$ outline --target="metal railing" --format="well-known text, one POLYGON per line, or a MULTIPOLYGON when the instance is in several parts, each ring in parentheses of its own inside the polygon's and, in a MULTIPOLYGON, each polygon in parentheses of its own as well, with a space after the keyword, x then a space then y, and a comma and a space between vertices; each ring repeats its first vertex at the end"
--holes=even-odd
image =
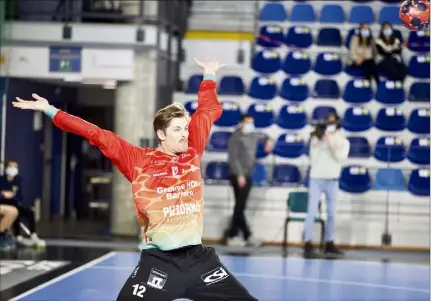
POLYGON ((28 21, 54 21, 67 23, 72 22, 95 23, 111 23, 155 24, 169 27, 174 31, 184 32, 186 28, 190 2, 185 0, 157 1, 134 0, 132 1, 124 0, 120 1, 116 0, 107 1, 95 0, 9 0, 8 4, 9 8, 6 18, 7 20, 28 21))

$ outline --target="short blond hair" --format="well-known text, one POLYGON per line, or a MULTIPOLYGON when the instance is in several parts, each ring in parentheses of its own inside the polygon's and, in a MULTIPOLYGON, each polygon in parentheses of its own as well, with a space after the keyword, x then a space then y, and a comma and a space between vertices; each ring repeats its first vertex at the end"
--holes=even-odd
POLYGON ((154 131, 158 140, 160 140, 157 135, 157 130, 161 130, 165 133, 166 129, 169 125, 172 119, 177 118, 189 117, 189 115, 182 104, 178 103, 173 103, 161 109, 157 112, 155 117, 153 121, 153 125, 154 131))

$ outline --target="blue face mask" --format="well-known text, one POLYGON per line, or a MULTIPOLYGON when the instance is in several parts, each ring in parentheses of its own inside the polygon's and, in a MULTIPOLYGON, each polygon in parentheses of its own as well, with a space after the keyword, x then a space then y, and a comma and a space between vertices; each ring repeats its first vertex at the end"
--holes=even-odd
POLYGON ((393 30, 389 28, 383 30, 383 35, 387 37, 391 36, 393 32, 393 30))
POLYGON ((370 31, 367 29, 362 29, 360 32, 362 36, 362 37, 366 38, 370 36, 370 31))
POLYGON ((247 123, 248 124, 244 124, 243 127, 243 132, 246 133, 250 133, 254 132, 255 128, 253 124, 247 123))

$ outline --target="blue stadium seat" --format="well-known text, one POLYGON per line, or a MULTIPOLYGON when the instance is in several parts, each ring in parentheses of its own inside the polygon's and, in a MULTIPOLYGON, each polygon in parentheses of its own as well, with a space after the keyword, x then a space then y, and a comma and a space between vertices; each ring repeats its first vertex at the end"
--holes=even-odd
POLYGON ((398 191, 402 191, 406 190, 406 182, 404 178, 403 173, 401 169, 391 168, 381 168, 377 170, 374 182, 373 189, 376 190, 398 191))
POLYGON ((252 177, 253 185, 256 186, 262 186, 268 183, 267 175, 267 171, 266 167, 262 164, 261 163, 257 163, 253 171, 252 177))
POLYGON ((338 99, 340 96, 340 89, 336 81, 332 79, 318 79, 315 83, 314 89, 312 94, 313 97, 317 98, 334 99, 338 99))
POLYGON ((319 46, 328 47, 341 47, 342 43, 342 39, 340 31, 338 28, 321 28, 319 31, 316 44, 319 46))
POLYGON ((296 76, 305 74, 310 71, 311 67, 311 60, 308 54, 304 52, 298 51, 292 51, 287 54, 285 59, 283 63, 282 64, 281 69, 286 73, 290 75, 296 75, 296 76))
POLYGON ((334 107, 330 106, 317 106, 319 107, 315 107, 312 114, 312 119, 315 120, 320 120, 326 118, 326 117, 330 112, 335 113, 336 113, 336 109, 334 107))
POLYGON ((412 56, 410 60, 408 66, 408 71, 410 76, 417 78, 425 79, 429 79, 430 77, 430 57, 429 53, 425 55, 424 54, 412 56))
POLYGON ((277 87, 275 82, 272 78, 263 76, 260 76, 253 78, 250 84, 248 95, 256 99, 265 100, 270 100, 272 99, 276 96, 277 92, 277 87))
POLYGON ((300 135, 292 133, 284 134, 280 135, 274 147, 273 154, 285 158, 297 158, 304 154, 305 150, 305 145, 304 141, 300 135))
POLYGON ((211 152, 226 152, 228 149, 228 141, 232 133, 227 131, 216 131, 218 132, 213 132, 210 137, 209 141, 207 145, 207 150, 211 152))
POLYGON ((290 27, 286 35, 284 43, 289 47, 304 48, 309 48, 313 43, 313 39, 310 28, 309 28, 305 26, 293 26, 291 27, 290 27))
POLYGON ((274 122, 275 116, 274 118, 274 113, 272 108, 269 104, 265 104, 257 103, 255 104, 251 104, 248 109, 247 113, 253 117, 254 119, 254 124, 256 128, 265 128, 271 126, 274 122))
POLYGON ((371 189, 371 180, 368 169, 364 167, 353 165, 347 166, 342 169, 339 182, 339 188, 345 192, 354 193, 363 193, 371 189))
POLYGON ((220 81, 218 87, 218 94, 221 95, 243 95, 245 92, 245 86, 243 81, 241 77, 237 76, 223 76, 220 81))
POLYGON ((350 107, 345 110, 344 114, 343 123, 342 122, 343 127, 346 131, 355 132, 359 132, 366 131, 372 128, 373 124, 373 120, 370 112, 367 108, 361 107, 350 107))
POLYGON ((323 6, 320 13, 320 17, 319 22, 322 23, 336 23, 341 24, 345 22, 345 16, 343 8, 340 5, 336 4, 328 4, 323 6))
POLYGON ((185 102, 184 106, 187 111, 188 111, 190 115, 193 115, 196 110, 198 106, 198 102, 196 101, 187 101, 189 102, 185 102))
POLYGON ((261 46, 267 48, 273 48, 280 47, 283 43, 284 39, 283 30, 281 26, 277 25, 268 25, 266 26, 262 26, 260 29, 259 35, 256 39, 256 43, 261 46))
POLYGON ((351 103, 365 103, 370 101, 373 97, 373 93, 370 82, 366 79, 350 79, 344 88, 343 98, 346 102, 351 103))
POLYGON ((295 77, 291 77, 293 78, 286 78, 283 82, 280 91, 280 96, 285 99, 287 100, 294 101, 303 101, 307 99, 309 95, 309 88, 307 84, 303 79, 295 77))
POLYGON ((229 183, 229 167, 227 162, 222 162, 212 161, 207 164, 205 172, 205 178, 207 183, 212 184, 225 184, 229 183))
POLYGON ((375 124, 375 128, 385 131, 401 131, 405 129, 406 125, 406 120, 403 111, 397 108, 391 107, 382 108, 378 111, 375 124))
POLYGON ((378 102, 385 104, 400 104, 404 102, 405 100, 405 91, 401 82, 397 81, 398 82, 390 81, 381 81, 378 85, 376 93, 375 98, 378 102))
POLYGON ((203 75, 199 74, 194 74, 196 75, 193 75, 188 79, 187 86, 185 90, 185 93, 188 94, 194 94, 198 93, 200 85, 203 80, 203 75))
POLYGON ((407 123, 407 127, 409 131, 418 134, 430 134, 430 109, 428 108, 418 108, 420 109, 415 109, 411 112, 407 123))
POLYGON ((288 185, 299 185, 301 181, 301 177, 300 172, 297 166, 288 164, 282 164, 278 165, 275 165, 273 169, 272 182, 273 185, 281 185, 279 186, 288 185))
POLYGON ((292 22, 311 22, 309 23, 315 22, 315 13, 312 5, 308 4, 296 4, 291 9, 289 21, 292 22))
POLYGON ((401 139, 394 136, 385 136, 378 139, 376 143, 374 152, 374 156, 378 161, 387 162, 400 162, 404 160, 406 156, 406 152, 405 147, 401 139))
POLYGON ((409 101, 416 102, 430 102, 430 83, 428 82, 414 82, 410 87, 409 95, 408 97, 409 101))
POLYGON ((252 69, 257 72, 262 73, 269 74, 277 72, 280 69, 281 65, 281 59, 279 54, 277 51, 269 50, 264 50, 259 52, 255 55, 255 56, 252 61, 252 69))
POLYGON ((411 172, 408 183, 408 191, 413 194, 419 196, 424 196, 429 197, 430 193, 430 173, 429 169, 416 169, 411 172))
POLYGON ((277 117, 276 122, 278 126, 284 129, 292 130, 303 129, 307 124, 307 116, 303 106, 290 104, 288 105, 284 105, 280 110, 277 117))
POLYGON ((271 21, 282 22, 286 21, 287 17, 287 15, 286 11, 282 3, 266 2, 268 3, 265 3, 260 12, 259 19, 261 21, 271 21))
POLYGON ((367 5, 354 5, 356 6, 352 6, 352 7, 349 14, 348 22, 351 23, 357 24, 362 23, 366 23, 370 24, 374 23, 375 19, 373 10, 372 10, 371 6, 367 5))
POLYGON ((425 52, 429 53, 430 51, 430 32, 421 30, 422 31, 410 31, 407 43, 407 47, 412 51, 417 52, 425 52))
POLYGON ((399 6, 383 6, 380 11, 378 20, 379 24, 381 24, 385 22, 389 22, 393 25, 401 25, 403 24, 399 16, 399 12, 400 10, 399 6))
POLYGON ((239 123, 242 116, 239 105, 235 102, 227 101, 222 101, 223 112, 220 118, 214 123, 216 126, 225 127, 230 127, 235 126, 239 123))
POLYGON ((320 53, 317 57, 315 62, 314 69, 315 72, 321 75, 335 75, 341 72, 343 68, 341 59, 339 55, 335 53, 320 53))
POLYGON ((430 163, 430 140, 427 136, 427 138, 420 138, 418 137, 413 139, 410 145, 407 153, 407 157, 412 163, 420 165, 429 165, 430 163))
POLYGON ((354 158, 369 158, 371 155, 371 147, 366 137, 347 137, 350 143, 349 157, 354 158))

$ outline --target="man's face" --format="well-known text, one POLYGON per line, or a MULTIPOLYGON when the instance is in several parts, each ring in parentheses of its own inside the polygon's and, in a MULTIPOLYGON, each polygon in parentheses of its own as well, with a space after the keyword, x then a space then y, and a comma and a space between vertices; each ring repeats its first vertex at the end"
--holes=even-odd
POLYGON ((13 161, 10 161, 6 167, 6 168, 10 167, 18 169, 18 163, 13 161))
POLYGON ((183 153, 187 151, 188 147, 188 141, 189 131, 188 133, 189 119, 186 117, 182 117, 180 118, 176 118, 172 119, 169 125, 166 129, 164 134, 162 134, 162 142, 167 149, 175 153, 183 153))

